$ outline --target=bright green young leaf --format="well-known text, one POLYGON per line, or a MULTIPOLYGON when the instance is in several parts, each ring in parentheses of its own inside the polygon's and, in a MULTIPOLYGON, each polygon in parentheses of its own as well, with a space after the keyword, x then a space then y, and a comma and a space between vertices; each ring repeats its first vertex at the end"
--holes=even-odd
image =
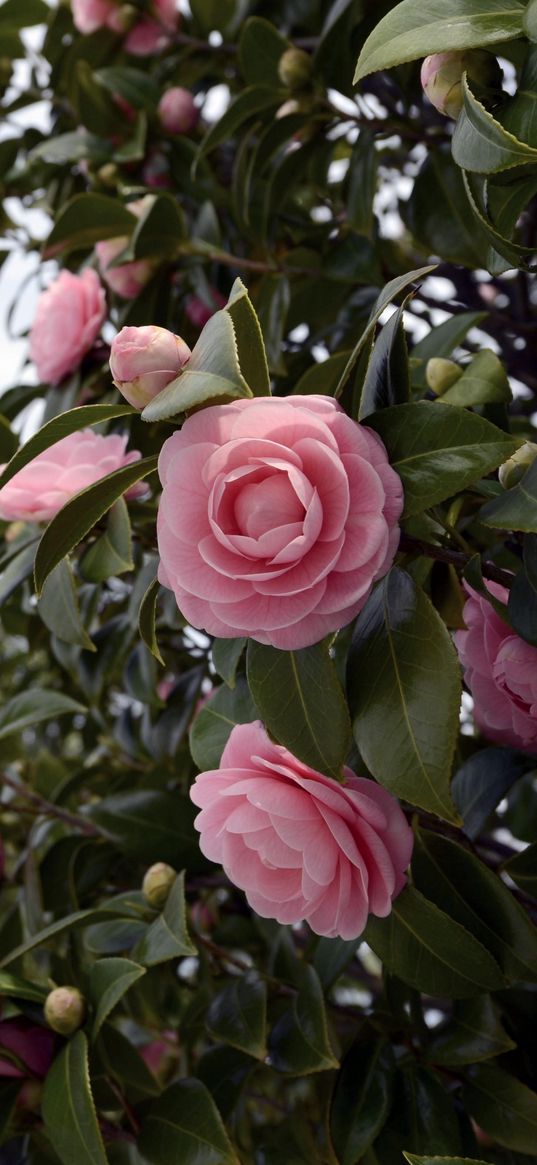
POLYGON ((390 11, 376 26, 362 48, 354 78, 355 83, 372 72, 387 69, 407 61, 415 60, 433 53, 491 45, 520 36, 523 28, 524 8, 517 0, 404 0, 390 11))
POLYGON ((441 401, 421 401, 387 408, 367 418, 367 424, 379 434, 387 449, 391 465, 402 479, 405 496, 405 516, 416 514, 462 490, 480 477, 490 472, 512 455, 519 443, 485 419, 453 405, 443 405, 441 401))
POLYGON ((236 279, 234 283, 225 309, 232 318, 238 352, 238 359, 241 372, 244 379, 254 396, 270 395, 270 380, 266 354, 259 320, 249 297, 247 289, 240 279, 236 279))
POLYGON ((87 650, 94 652, 96 649, 82 622, 76 589, 72 571, 68 559, 64 558, 57 565, 45 581, 41 597, 38 602, 39 615, 47 627, 62 641, 78 645, 87 650))
POLYGON ((184 1078, 168 1087, 164 1093, 147 1107, 143 1118, 139 1146, 142 1153, 152 1165, 197 1165, 241 1165, 229 1140, 217 1109, 207 1089, 200 1081, 193 1078, 184 1078))
POLYGON ((505 983, 497 963, 488 951, 462 926, 410 885, 394 901, 391 913, 387 919, 370 918, 363 937, 383 962, 387 970, 411 986, 430 995, 461 999, 500 989, 505 983))
POLYGON ((89 249, 102 240, 115 237, 130 236, 136 225, 136 218, 119 199, 97 193, 87 193, 75 196, 64 205, 48 238, 44 252, 44 258, 51 258, 63 252, 67 253, 79 249, 89 249))
POLYGON ((216 1040, 232 1046, 264 1062, 267 1053, 266 1044, 266 1018, 267 996, 266 984, 260 979, 255 971, 248 971, 230 980, 223 990, 213 997, 207 1015, 207 1029, 216 1040))
POLYGON ((449 1022, 434 1034, 427 1051, 427 1057, 430 1063, 455 1068, 504 1054, 517 1046, 507 1034, 501 1022, 499 1012, 490 996, 484 995, 477 999, 457 1001, 454 1006, 453 1016, 449 1022))
POLYGON ((247 676, 253 699, 269 732, 291 752, 306 764, 328 776, 339 778, 348 753, 352 736, 348 713, 341 688, 325 642, 296 651, 284 651, 249 640, 247 652, 247 676))
POLYGON ((13 476, 39 454, 65 437, 88 426, 121 417, 136 415, 137 411, 132 406, 121 403, 111 405, 103 404, 80 406, 55 417, 45 425, 21 447, 5 467, 0 477, 0 489, 4 486, 13 476))
POLYGON ((153 922, 133 953, 135 959, 145 966, 152 966, 168 960, 196 954, 197 950, 190 939, 187 928, 185 904, 185 877, 184 872, 178 875, 167 898, 162 914, 153 922))
POLYGON ((105 1020, 130 987, 134 983, 146 973, 145 968, 128 959, 111 957, 99 960, 93 964, 89 978, 89 996, 95 1009, 92 1028, 92 1039, 96 1038, 105 1020))
POLYGON ((348 659, 347 682, 355 739, 368 769, 378 781, 396 795, 453 822, 457 817, 449 792, 452 760, 457 736, 461 686, 459 666, 449 633, 430 601, 409 575, 395 567, 375 589, 357 621, 348 659))
POLYGON ((394 1060, 391 1048, 387 1041, 381 1039, 374 1043, 356 1042, 346 1055, 336 1080, 330 1111, 330 1130, 332 1143, 340 1165, 354 1165, 364 1154, 369 1145, 374 1141, 384 1124, 390 1108, 392 1096, 391 1088, 394 1060))
POLYGON ((183 371, 143 409, 142 419, 146 421, 165 420, 205 403, 240 398, 249 398, 253 395, 245 380, 240 368, 233 321, 228 311, 224 309, 214 313, 205 326, 183 371))
POLYGON ((157 456, 150 456, 129 464, 115 471, 76 494, 49 523, 41 539, 36 554, 34 574, 36 590, 39 595, 48 576, 54 568, 85 536, 119 498, 132 486, 155 470, 157 465, 157 456))
POLYGON ((537 533, 537 461, 530 465, 520 482, 510 489, 485 504, 480 511, 479 518, 486 525, 496 528, 521 531, 527 533, 537 533))
POLYGON ((73 715, 87 711, 82 705, 68 696, 56 691, 49 691, 36 688, 29 688, 6 701, 0 709, 0 739, 4 739, 14 733, 48 720, 53 720, 65 714, 73 715))
POLYGON ((131 525, 127 505, 122 496, 112 506, 108 515, 105 532, 88 549, 80 562, 80 571, 84 579, 97 583, 107 579, 133 570, 131 525))
POLYGON ((443 403, 465 407, 472 407, 480 404, 509 402, 512 397, 508 379, 504 367, 496 355, 490 349, 483 349, 473 356, 469 365, 465 368, 462 376, 453 386, 443 393, 441 399, 443 403))
POLYGON ((190 747, 195 764, 201 770, 210 770, 218 768, 223 750, 230 734, 236 724, 248 723, 259 718, 259 711, 254 702, 248 685, 243 677, 239 677, 233 690, 226 684, 216 690, 194 719, 190 733, 190 747))
POLYGON ((452 142, 452 150, 455 161, 463 169, 473 172, 491 174, 525 163, 537 161, 537 149, 521 141, 501 125, 473 94, 468 85, 466 79, 463 79, 464 106, 455 129, 452 142))
POLYGON ((66 1044, 54 1061, 45 1081, 42 1103, 42 1113, 46 1131, 53 1147, 63 1165, 72 1165, 75 1161, 81 1165, 109 1165, 97 1118, 89 1074, 87 1038, 80 1030, 66 1044))
POLYGON ((403 320, 404 309, 406 300, 393 314, 390 319, 383 327, 373 347, 366 374, 359 406, 359 420, 364 420, 372 413, 383 408, 408 402, 410 394, 410 381, 407 348, 403 320))
POLYGON ((469 1069, 463 1090, 463 1100, 474 1120, 496 1142, 520 1153, 534 1154, 537 1138, 537 1094, 513 1076, 494 1063, 479 1063, 469 1069))
POLYGON ((329 1038, 324 1001, 320 984, 313 967, 304 964, 301 971, 299 988, 294 999, 273 1026, 269 1039, 270 1062, 277 1071, 293 1075, 303 1075, 338 1068, 339 1064, 334 1054, 329 1038))

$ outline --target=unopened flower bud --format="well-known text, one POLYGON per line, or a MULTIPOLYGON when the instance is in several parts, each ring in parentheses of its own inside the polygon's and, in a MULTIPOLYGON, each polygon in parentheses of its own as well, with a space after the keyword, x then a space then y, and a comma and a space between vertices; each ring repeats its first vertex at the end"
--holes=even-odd
POLYGON ((427 57, 423 62, 421 70, 421 81, 422 87, 432 105, 441 113, 449 117, 457 119, 463 107, 462 78, 466 71, 470 81, 491 91, 500 87, 502 74, 498 61, 493 55, 482 49, 473 49, 465 51, 437 53, 427 57))
POLYGON ((171 134, 185 134, 194 129, 199 119, 200 114, 190 91, 181 87, 174 87, 167 90, 160 99, 157 111, 160 122, 165 131, 171 134))
POLYGON ((162 909, 177 875, 175 870, 169 865, 163 862, 157 862, 147 870, 142 883, 142 892, 147 904, 156 909, 162 909))
POLYGON ((283 85, 292 90, 301 89, 310 85, 312 74, 312 65, 310 55, 302 50, 291 46, 282 55, 278 64, 278 75, 283 85))
POLYGON ((525 442, 505 463, 500 466, 498 473, 500 483, 505 489, 509 489, 516 485, 521 480, 529 466, 533 463, 537 456, 537 444, 530 442, 525 442))
POLYGON ((463 374, 463 370, 453 361, 443 358, 438 357, 429 359, 426 366, 425 373, 427 385, 437 396, 440 396, 456 383, 460 379, 463 374))
POLYGON ((62 986, 53 989, 48 995, 45 1001, 44 1008, 45 1019, 52 1030, 64 1036, 69 1036, 78 1030, 84 1021, 86 1007, 84 998, 79 990, 72 986, 62 986))
POLYGON ((111 187, 116 187, 119 172, 117 166, 113 163, 106 163, 97 170, 97 176, 102 184, 111 187))
POLYGON ((120 392, 133 407, 142 409, 172 381, 176 378, 190 357, 191 350, 182 338, 163 328, 152 324, 140 327, 123 327, 111 344, 110 367, 113 380, 120 392))

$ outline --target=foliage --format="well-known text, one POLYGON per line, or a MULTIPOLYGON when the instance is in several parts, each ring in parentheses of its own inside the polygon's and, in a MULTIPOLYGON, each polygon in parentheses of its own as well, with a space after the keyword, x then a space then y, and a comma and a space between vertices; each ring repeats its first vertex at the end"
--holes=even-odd
MULTIPOLYGON (((6 130, 0 142, 1 261, 17 283, 22 253, 34 289, 48 285, 60 266, 76 274, 95 263, 96 243, 122 239, 118 265, 147 261, 143 285, 131 300, 107 291, 107 327, 60 385, 37 384, 28 371, 0 397, 0 488, 55 443, 94 424, 102 434, 125 433, 141 457, 80 490, 48 523, 0 520, 0 758, 0 1165, 383 1165, 528 1164, 537 1141, 537 1071, 532 1052, 537 977, 535 744, 501 741, 472 725, 452 633, 464 627, 462 580, 492 601, 512 634, 537 653, 537 461, 505 490, 495 471, 536 434, 535 314, 537 2, 517 0, 196 0, 161 50, 135 57, 110 27, 84 35, 75 29, 68 1, 6 0, 0 7, 0 77, 6 130), (267 397, 329 396, 381 438, 406 494, 398 556, 353 623, 314 645, 287 652, 252 640, 214 638, 187 625, 172 595, 157 579, 158 454, 186 414, 216 402, 267 397), (387 917, 370 917, 365 933, 350 941, 259 917, 242 894, 200 851, 189 789, 198 771, 216 769, 233 726, 257 720, 301 762, 337 783, 346 764, 399 797, 415 834, 410 877, 387 917), (193 348, 188 366, 139 413, 120 401, 107 365, 113 331, 150 324, 169 328, 193 348), (442 117, 422 96, 418 64, 429 53, 478 48, 500 54, 506 86, 492 97, 463 79, 463 108, 455 124, 442 117), (76 987, 87 1003, 83 1025, 69 1037, 55 1036, 52 1065, 40 1074, 6 1043, 5 1026, 21 1017, 42 1029, 45 997, 53 985, 76 987), (165 131, 157 110, 163 91, 178 83, 193 93, 202 118, 187 134, 165 131), (149 865, 165 862, 176 872, 164 906, 152 906, 140 888, 149 865), (460 365, 440 400, 429 386, 427 363, 434 358, 460 365), (127 204, 150 194, 138 218, 127 204)), ((125 18, 155 16, 146 0, 136 0, 125 18)), ((8 325, 15 331, 24 294, 17 287, 8 325)))

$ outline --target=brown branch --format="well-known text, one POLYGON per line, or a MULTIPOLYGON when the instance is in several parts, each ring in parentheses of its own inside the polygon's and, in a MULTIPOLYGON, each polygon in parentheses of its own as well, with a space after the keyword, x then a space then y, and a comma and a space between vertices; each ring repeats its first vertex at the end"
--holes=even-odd
POLYGON ((34 807, 37 812, 45 816, 52 816, 68 825, 73 827, 88 836, 97 837, 101 836, 98 830, 88 822, 77 816, 46 800, 36 793, 3 772, 0 779, 8 787, 34 807))
MULTIPOLYGON (((432 558, 438 561, 451 564, 462 572, 474 556, 433 544, 403 533, 400 540, 399 549, 404 552, 417 552, 424 556, 432 558)), ((483 561, 481 565, 482 573, 485 578, 498 583, 510 589, 514 580, 513 574, 488 561, 483 561)))

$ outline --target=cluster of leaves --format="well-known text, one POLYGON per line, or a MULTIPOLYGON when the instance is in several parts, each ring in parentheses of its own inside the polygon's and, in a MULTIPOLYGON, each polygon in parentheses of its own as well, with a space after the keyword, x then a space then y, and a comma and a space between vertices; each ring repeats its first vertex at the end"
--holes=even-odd
POLYGON ((513 584, 505 617, 524 640, 537 647, 537 462, 505 492, 493 473, 533 430, 535 375, 526 339, 536 322, 530 266, 535 139, 525 86, 534 64, 535 4, 515 0, 279 1, 197 0, 166 53, 142 61, 126 57, 113 33, 76 34, 67 4, 7 0, 0 9, 0 38, 8 135, 0 144, 5 258, 24 249, 78 271, 100 239, 129 236, 124 260, 150 257, 156 274, 133 302, 110 296, 110 323, 167 325, 197 349, 180 387, 155 400, 144 420, 117 398, 101 342, 60 387, 24 383, 10 388, 0 400, 0 486, 42 449, 88 424, 127 431, 143 458, 83 491, 45 528, 4 524, 0 563, 2 645, 0 990, 3 1021, 21 1013, 39 1026, 49 984, 76 984, 88 1003, 84 1028, 59 1044, 41 1095, 8 1078, 0 1082, 1 1165, 233 1165, 419 1165, 463 1158, 514 1165, 532 1161, 537 1129, 537 1081, 531 1043, 537 984, 535 760, 459 730, 462 678, 449 632, 462 626, 462 576, 483 593, 485 577, 513 584), (336 395, 351 416, 379 432, 406 491, 398 564, 377 587, 355 626, 328 643, 291 653, 240 640, 214 640, 185 626, 172 596, 156 582, 156 456, 185 404, 200 406, 213 395, 214 377, 225 378, 227 396, 272 392, 336 395), (335 777, 345 762, 375 778, 405 803, 416 827, 411 879, 388 919, 371 919, 362 943, 327 939, 256 917, 237 890, 200 855, 188 788, 197 770, 216 767, 232 726, 260 717, 273 737, 314 768, 335 777), (446 47, 455 16, 456 47, 495 46, 515 65, 519 92, 490 113, 470 90, 451 145, 446 124, 422 101, 415 58, 446 47), (162 90, 178 81, 206 100, 227 89, 226 111, 188 135, 166 136, 157 119, 162 90), (139 889, 146 867, 159 860, 180 871, 162 911, 150 907, 139 889), (440 401, 427 389, 426 361, 456 355, 463 373, 440 401), (198 336, 186 310, 193 294, 211 303, 211 286, 230 300, 198 336), (281 82, 280 57, 292 45, 308 55, 310 71, 295 84, 281 82), (48 100, 53 132, 23 127, 34 101, 48 100), (13 206, 48 216, 42 250, 13 206), (18 448, 27 408, 41 400, 41 429, 18 448), (435 299, 432 258, 454 286, 452 305, 435 299), (396 209, 410 191, 397 238, 384 227, 383 205, 396 209), (47 24, 41 50, 26 51, 21 33, 32 24, 47 24), (129 199, 151 191, 156 199, 138 222, 125 208, 129 199), (126 506, 123 491, 146 476, 153 496, 126 506), (514 401, 498 351, 530 392, 514 401), (8 63, 26 57, 27 81, 17 89, 8 63), (366 82, 357 98, 351 81, 357 55, 366 82), (419 319, 435 325, 408 352, 419 319), (130 120, 117 107, 118 95, 134 109, 130 120), (163 186, 150 185, 156 158, 163 186), (512 234, 522 213, 523 243, 512 234))

